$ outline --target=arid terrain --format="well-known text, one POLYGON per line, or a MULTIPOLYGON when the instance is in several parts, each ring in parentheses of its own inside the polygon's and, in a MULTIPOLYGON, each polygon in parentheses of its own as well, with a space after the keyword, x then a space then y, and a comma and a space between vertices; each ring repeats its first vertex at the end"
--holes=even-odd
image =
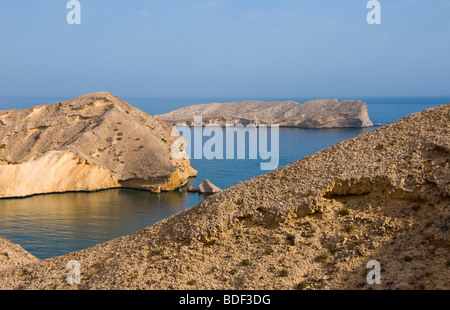
POLYGON ((18 245, 12 243, 4 238, 0 237, 0 271, 19 266, 23 266, 34 262, 38 262, 38 259, 26 251, 18 245))
POLYGON ((222 103, 215 103, 196 105, 182 108, 156 117, 171 124, 186 124, 190 126, 194 126, 194 116, 202 116, 202 125, 205 126, 211 124, 222 126, 230 124, 241 124, 245 125, 252 124, 256 125, 263 124, 278 125, 282 127, 317 128, 358 127, 369 127, 373 126, 368 113, 368 108, 366 103, 358 100, 350 100, 338 101, 336 98, 331 100, 314 100, 301 103, 293 101, 265 102, 267 101, 242 101, 222 103))
POLYGON ((210 196, 200 204, 137 232, 81 251, 40 261, 29 260, 27 253, 14 254, 10 252, 12 246, 5 242, 0 243, 0 253, 5 252, 5 245, 9 254, 0 261, 0 289, 277 289, 287 290, 302 289, 450 289, 450 211, 450 104, 411 115, 401 120, 336 145, 272 172, 239 184, 210 196), (381 265, 381 284, 369 285, 365 279, 369 270, 365 267, 370 260, 377 260, 381 265), (81 284, 68 285, 66 265, 71 260, 77 260, 81 266, 81 284), (24 263, 8 262, 17 259, 24 263))
POLYGON ((126 187, 150 190, 156 192, 173 190, 185 184, 190 176, 196 176, 196 171, 191 167, 188 159, 177 160, 171 157, 170 146, 181 136, 172 136, 172 127, 150 115, 133 107, 117 97, 107 92, 98 92, 70 100, 49 105, 37 106, 22 110, 0 111, 0 197, 21 197, 35 194, 74 191, 92 191, 109 188, 126 187))

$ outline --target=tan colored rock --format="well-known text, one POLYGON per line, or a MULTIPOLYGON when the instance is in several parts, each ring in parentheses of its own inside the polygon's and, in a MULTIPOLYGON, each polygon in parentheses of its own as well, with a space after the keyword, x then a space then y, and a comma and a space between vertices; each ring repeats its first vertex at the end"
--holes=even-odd
POLYGON ((164 114, 155 116, 171 124, 179 124, 183 123, 193 127, 194 123, 194 116, 202 116, 203 125, 214 124, 221 126, 229 124, 241 124, 245 125, 252 124, 276 124, 282 127, 321 128, 348 127, 369 127, 373 126, 368 114, 367 104, 361 101, 355 100, 348 100, 340 101, 335 99, 331 100, 315 100, 302 103, 298 103, 293 101, 275 102, 255 101, 246 101, 222 103, 214 103, 192 106, 183 108, 164 114))
POLYGON ((450 239, 449 219, 450 215, 450 104, 411 115, 399 121, 343 142, 287 166, 229 188, 206 199, 200 204, 135 233, 77 252, 0 272, 0 289, 222 289, 283 289, 436 289, 445 290, 450 287, 449 259, 450 239), (67 261, 77 259, 82 267, 81 285, 69 286, 65 281, 67 261), (381 263, 381 285, 369 285, 366 280, 368 272, 367 263, 373 259, 381 263))
POLYGON ((168 125, 128 104, 110 93, 99 92, 63 102, 20 110, 0 111, 0 197, 21 197, 35 194, 72 191, 92 191, 117 187, 124 187, 144 189, 156 192, 173 190, 184 185, 189 177, 196 175, 196 171, 190 167, 189 160, 176 160, 171 157, 170 146, 178 137, 171 136, 171 129, 168 125))
POLYGON ((26 265, 32 263, 39 262, 38 258, 37 258, 26 251, 19 245, 11 243, 11 242, 1 237, 0 238, 0 272, 8 269, 26 265))
POLYGON ((198 193, 198 189, 192 186, 189 186, 186 191, 192 193, 198 193))
POLYGON ((200 184, 198 189, 200 193, 204 193, 207 194, 221 192, 222 190, 213 184, 208 180, 207 179, 200 184))

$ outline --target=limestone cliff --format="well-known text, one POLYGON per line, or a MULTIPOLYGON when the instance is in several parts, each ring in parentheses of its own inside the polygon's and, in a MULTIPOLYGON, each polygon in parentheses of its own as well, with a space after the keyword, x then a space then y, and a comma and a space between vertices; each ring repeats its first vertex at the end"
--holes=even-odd
POLYGON ((450 285, 449 260, 450 238, 450 104, 411 115, 399 121, 340 143, 287 166, 229 188, 206 199, 202 203, 135 233, 80 251, 0 272, 0 289, 231 289, 448 289, 450 285), (74 259, 82 265, 81 285, 69 286, 65 280, 67 262, 74 259), (381 284, 372 285, 366 282, 368 272, 367 263, 376 259, 381 265, 381 284))
POLYGON ((188 178, 195 175, 196 171, 190 167, 189 160, 176 160, 171 157, 170 146, 177 137, 171 136, 171 127, 148 114, 133 107, 117 97, 107 92, 99 92, 74 99, 49 105, 37 106, 22 110, 0 111, 0 197, 20 197, 35 194, 72 191, 91 191, 117 187, 126 187, 144 189, 156 192, 173 190, 185 184, 188 178))
POLYGON ((367 104, 361 101, 355 100, 348 100, 340 101, 335 99, 331 100, 315 100, 302 103, 298 103, 293 101, 275 102, 255 101, 246 101, 223 103, 215 103, 191 106, 179 109, 166 114, 155 116, 171 124, 185 123, 192 126, 194 121, 194 116, 202 116, 203 125, 214 124, 224 126, 227 124, 276 124, 282 127, 317 128, 356 127, 369 127, 373 126, 368 114, 367 104))

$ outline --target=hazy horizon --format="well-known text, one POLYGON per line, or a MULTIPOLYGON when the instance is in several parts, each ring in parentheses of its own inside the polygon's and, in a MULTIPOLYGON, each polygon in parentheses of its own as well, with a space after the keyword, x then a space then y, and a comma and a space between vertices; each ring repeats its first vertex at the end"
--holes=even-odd
POLYGON ((313 0, 255 1, 220 0, 192 1, 171 0, 146 2, 129 0, 106 1, 102 0, 81 0, 81 25, 69 25, 65 19, 70 10, 65 7, 68 1, 54 0, 31 0, 26 2, 0 0, 0 97, 61 97, 72 98, 98 91, 108 91, 122 98, 311 98, 406 97, 450 97, 450 59, 447 54, 450 49, 450 0, 399 0, 394 2, 381 0, 381 25, 369 25, 366 20, 368 1, 354 0, 335 1, 313 0))

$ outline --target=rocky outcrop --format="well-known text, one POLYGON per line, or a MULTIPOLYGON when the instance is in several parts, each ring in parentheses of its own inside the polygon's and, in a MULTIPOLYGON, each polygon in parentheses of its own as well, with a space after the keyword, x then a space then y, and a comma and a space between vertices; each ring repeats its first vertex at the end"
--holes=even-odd
POLYGON ((213 184, 208 180, 206 180, 200 184, 198 189, 200 193, 207 194, 215 193, 220 192, 223 190, 219 188, 213 184))
POLYGON ((19 245, 13 243, 1 237, 0 238, 0 272, 8 269, 27 265, 39 261, 37 258, 26 251, 19 245))
POLYGON ((331 100, 315 100, 302 103, 298 103, 293 101, 275 102, 255 101, 247 101, 223 103, 215 103, 191 106, 179 109, 166 114, 155 116, 171 124, 186 124, 190 126, 194 126, 194 116, 202 116, 203 125, 214 124, 221 126, 229 124, 241 124, 245 125, 252 124, 256 125, 261 124, 278 125, 282 127, 317 128, 352 127, 369 127, 373 126, 368 114, 367 104, 361 101, 355 100, 348 100, 340 101, 335 99, 331 100))
POLYGON ((138 232, 77 252, 0 272, 0 289, 60 289, 282 289, 286 290, 299 289, 448 289, 450 281, 449 266, 450 230, 448 226, 450 218, 450 104, 411 115, 399 121, 343 142, 284 167, 216 193, 195 206, 138 232), (71 286, 65 282, 67 262, 74 259, 82 265, 81 285, 71 286), (381 264, 381 284, 372 285, 367 283, 368 263, 374 259, 381 264))
POLYGON ((198 189, 192 186, 189 186, 186 191, 192 193, 198 193, 198 189))
POLYGON ((188 178, 197 174, 187 159, 176 160, 171 157, 170 146, 178 137, 171 136, 171 127, 155 118, 133 107, 110 93, 101 92, 87 95, 71 100, 48 105, 32 107, 24 110, 0 111, 0 197, 21 197, 35 194, 74 191, 92 191, 110 188, 123 187, 144 189, 156 192, 173 190, 185 184, 188 178))

